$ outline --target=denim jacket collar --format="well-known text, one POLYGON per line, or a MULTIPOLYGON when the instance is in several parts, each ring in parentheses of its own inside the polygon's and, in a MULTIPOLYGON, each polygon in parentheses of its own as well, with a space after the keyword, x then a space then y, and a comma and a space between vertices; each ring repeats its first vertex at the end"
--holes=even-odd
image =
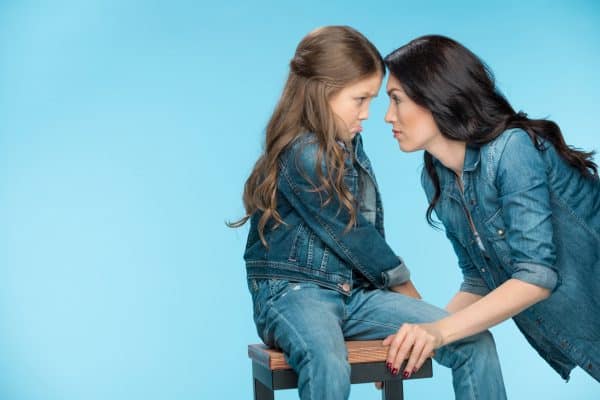
POLYGON ((463 168, 463 172, 471 172, 475 170, 479 164, 480 160, 480 148, 467 145, 466 148, 464 164, 463 168))

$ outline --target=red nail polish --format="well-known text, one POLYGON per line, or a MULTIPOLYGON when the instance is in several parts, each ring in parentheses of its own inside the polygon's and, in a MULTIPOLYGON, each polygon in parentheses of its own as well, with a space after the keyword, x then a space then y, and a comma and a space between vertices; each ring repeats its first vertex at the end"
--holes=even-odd
POLYGON ((410 373, 408 371, 404 371, 403 376, 404 378, 408 378, 410 377, 410 373))
POLYGON ((392 374, 395 375, 397 375, 399 371, 397 368, 393 368, 392 370, 392 374))
POLYGON ((417 372, 417 368, 414 368, 412 372, 413 374, 417 372))

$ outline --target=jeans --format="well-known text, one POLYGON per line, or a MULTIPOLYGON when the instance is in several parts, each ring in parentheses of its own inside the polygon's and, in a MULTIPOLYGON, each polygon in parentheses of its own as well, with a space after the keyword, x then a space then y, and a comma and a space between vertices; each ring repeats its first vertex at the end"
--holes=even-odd
MULTIPOLYGON (((438 320, 449 314, 445 311, 420 300, 386 290, 355 288, 349 297, 311 282, 296 283, 276 279, 251 280, 249 284, 254 306, 254 318, 259 336, 268 346, 280 348, 284 353, 289 364, 297 373, 300 399, 347 399, 350 392, 350 367, 344 340, 367 340, 382 339, 396 332, 403 323, 423 323, 438 320)), ((493 336, 487 331, 450 344, 436 350, 434 359, 440 364, 452 368, 455 399, 464 400, 484 399, 488 400, 507 399, 493 336)))

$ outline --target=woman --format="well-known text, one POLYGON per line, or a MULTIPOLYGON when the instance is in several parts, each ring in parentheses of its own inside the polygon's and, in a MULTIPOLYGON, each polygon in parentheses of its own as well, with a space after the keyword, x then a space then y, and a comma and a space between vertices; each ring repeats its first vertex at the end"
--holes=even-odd
MULTIPOLYGON (((240 226, 249 220, 251 224, 245 254, 248 281, 254 307, 254 318, 259 336, 267 345, 281 348, 292 368, 297 372, 299 393, 302 399, 346 399, 350 391, 350 371, 344 339, 382 339, 396 331, 403 323, 428 322, 445 317, 446 312, 417 299, 418 294, 410 281, 408 269, 385 241, 381 200, 371 165, 362 145, 361 124, 368 117, 370 101, 379 91, 385 69, 382 58, 376 49, 363 35, 349 27, 332 26, 318 29, 308 34, 297 47, 283 92, 266 129, 265 147, 245 185, 244 200, 247 215, 232 226, 240 226)), ((438 350, 435 360, 453 369, 455 394, 458 399, 479 399, 484 392, 487 399, 506 399, 505 391, 494 342, 488 331, 438 350)), ((401 371, 398 366, 391 372, 408 376, 412 371, 401 371)))
POLYGON ((496 88, 490 71, 473 53, 452 39, 433 35, 418 38, 388 55, 384 61, 390 72, 387 88, 390 102, 386 117, 403 152, 424 150, 425 166, 422 177, 422 184, 429 200, 427 219, 433 225, 431 214, 435 212, 455 250, 465 281, 447 307, 451 315, 433 323, 423 324, 406 324, 394 335, 384 341, 391 345, 387 359, 395 366, 406 356, 410 356, 409 367, 420 367, 424 355, 434 349, 483 330, 512 317, 531 345, 564 379, 568 379, 571 370, 578 365, 600 382, 600 185, 596 165, 592 160, 593 153, 577 150, 567 145, 558 126, 553 121, 529 119, 523 112, 516 112, 496 88))

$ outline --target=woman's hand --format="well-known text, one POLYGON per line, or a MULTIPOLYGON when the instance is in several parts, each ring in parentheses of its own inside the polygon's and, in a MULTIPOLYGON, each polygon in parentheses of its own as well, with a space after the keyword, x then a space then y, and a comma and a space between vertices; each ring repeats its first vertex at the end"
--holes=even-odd
POLYGON ((395 375, 400 374, 400 367, 404 360, 409 359, 403 372, 403 377, 408 378, 422 366, 426 359, 432 356, 434 350, 442 346, 443 342, 443 337, 441 332, 435 322, 434 323, 416 324, 405 323, 395 335, 390 335, 383 341, 383 345, 390 346, 387 358, 387 368, 395 375))

